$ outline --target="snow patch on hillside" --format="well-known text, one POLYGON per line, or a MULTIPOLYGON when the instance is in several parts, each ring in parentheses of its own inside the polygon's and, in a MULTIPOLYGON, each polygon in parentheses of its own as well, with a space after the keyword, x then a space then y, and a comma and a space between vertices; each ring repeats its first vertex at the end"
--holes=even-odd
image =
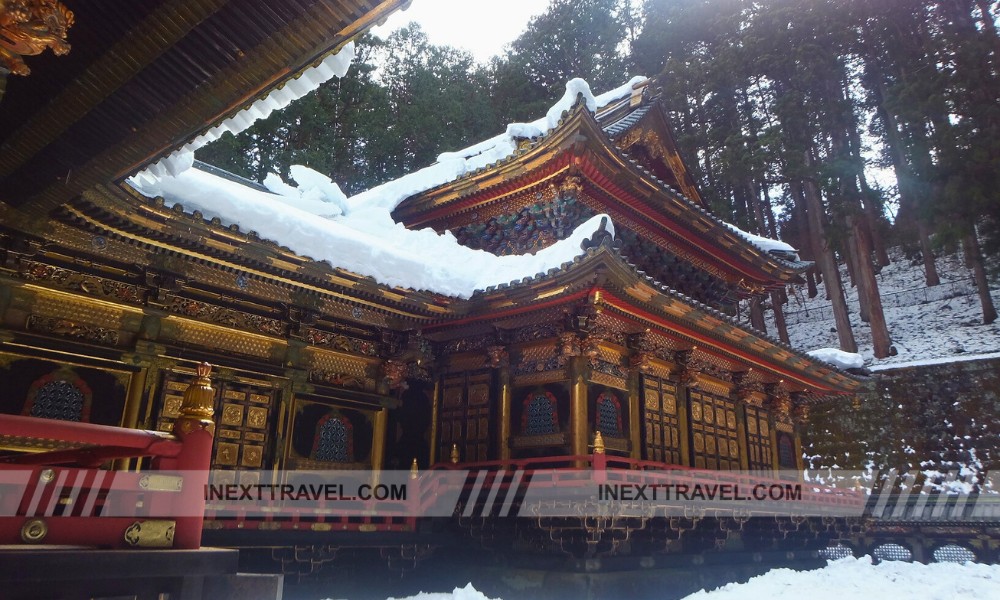
MULTIPOLYGON (((847 290, 851 321, 855 337, 868 369, 877 370, 1000 356, 1000 322, 983 326, 980 305, 970 270, 963 265, 960 255, 949 255, 938 258, 936 264, 942 279, 941 285, 928 289, 924 284, 922 263, 913 264, 897 251, 890 253, 893 263, 883 269, 877 278, 891 337, 898 354, 884 359, 874 359, 872 347, 871 327, 860 320, 857 289, 850 287, 846 269, 842 268, 841 274, 847 290)), ((818 297, 808 299, 805 286, 790 287, 789 303, 784 306, 791 346, 808 351, 824 347, 836 348, 839 344, 830 304, 825 295, 825 289, 820 284, 818 297)), ((768 332, 775 334, 772 311, 767 311, 768 332)), ((1000 300, 1000 286, 992 289, 994 301, 1000 300)))

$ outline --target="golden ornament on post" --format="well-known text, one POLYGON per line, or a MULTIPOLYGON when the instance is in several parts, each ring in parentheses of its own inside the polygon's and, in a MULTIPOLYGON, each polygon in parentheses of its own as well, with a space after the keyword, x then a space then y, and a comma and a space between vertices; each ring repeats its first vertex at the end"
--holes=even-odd
POLYGON ((601 431, 597 431, 594 438, 593 451, 594 454, 605 454, 606 448, 601 431))
POLYGON ((459 450, 457 444, 453 444, 451 448, 450 456, 450 460, 452 464, 456 464, 459 462, 460 458, 459 450))
POLYGON ((214 414, 215 391, 212 386, 209 377, 212 367, 207 363, 200 363, 197 367, 197 379, 185 390, 180 410, 180 415, 174 424, 173 433, 178 434, 185 434, 197 428, 203 428, 214 435, 215 426, 213 418, 214 414))
POLYGON ((410 468, 410 480, 414 480, 418 478, 419 470, 417 458, 413 458, 410 468))

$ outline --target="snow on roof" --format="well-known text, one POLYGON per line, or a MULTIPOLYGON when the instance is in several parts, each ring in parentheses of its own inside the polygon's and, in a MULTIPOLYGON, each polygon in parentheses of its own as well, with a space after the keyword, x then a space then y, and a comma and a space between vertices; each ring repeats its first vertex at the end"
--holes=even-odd
MULTIPOLYGON (((182 204, 185 210, 199 210, 208 220, 217 217, 227 224, 238 224, 243 231, 255 231, 263 238, 272 240, 299 254, 372 278, 382 284, 427 291, 463 298, 471 297, 475 291, 525 278, 556 268, 582 254, 581 243, 599 229, 603 215, 597 215, 581 225, 569 237, 531 255, 500 256, 460 245, 450 231, 440 235, 432 229, 410 230, 392 220, 388 209, 378 205, 357 207, 344 214, 343 194, 328 178, 305 167, 295 166, 290 170, 299 187, 285 183, 276 176, 267 180, 268 188, 281 193, 267 193, 197 169, 189 169, 175 175, 156 176, 149 174, 128 181, 136 190, 149 197, 162 196, 168 205, 182 204)), ((607 230, 614 234, 609 218, 607 230)))
POLYGON ((830 348, 822 348, 806 352, 809 356, 818 360, 826 362, 840 369, 855 369, 864 367, 864 359, 860 354, 847 352, 838 349, 830 348))
POLYGON ((773 251, 783 254, 790 253, 797 256, 797 249, 785 242, 753 234, 745 231, 732 224, 719 220, 722 224, 765 253, 769 253, 773 251))
POLYGON ((297 77, 288 81, 265 96, 257 99, 251 105, 189 142, 179 149, 136 175, 137 178, 157 176, 176 175, 188 169, 192 166, 196 150, 221 137, 224 133, 229 132, 235 135, 244 131, 260 119, 265 119, 275 110, 280 110, 315 90, 323 83, 335 77, 343 77, 347 72, 355 56, 355 46, 353 41, 346 44, 339 52, 329 55, 318 64, 305 70, 297 77))
POLYGON ((442 153, 435 164, 363 192, 348 199, 347 204, 351 210, 365 206, 377 206, 391 211, 408 197, 449 182, 469 173, 510 156, 517 148, 516 139, 538 137, 557 127, 562 114, 573 106, 580 94, 583 98, 589 111, 594 112, 616 100, 630 95, 635 84, 645 81, 645 77, 638 76, 621 86, 594 97, 587 82, 579 78, 568 81, 563 97, 550 108, 545 117, 529 123, 514 123, 509 125, 504 133, 459 151, 442 153))

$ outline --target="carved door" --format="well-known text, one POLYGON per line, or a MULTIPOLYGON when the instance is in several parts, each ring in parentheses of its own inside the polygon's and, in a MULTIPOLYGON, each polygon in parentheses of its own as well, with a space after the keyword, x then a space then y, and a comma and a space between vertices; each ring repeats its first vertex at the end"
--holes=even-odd
POLYGON ((453 443, 459 447, 460 461, 467 462, 488 460, 491 436, 490 419, 491 371, 479 371, 446 376, 443 380, 439 422, 439 460, 448 461, 453 443))
POLYGON ((644 459, 658 461, 670 464, 681 464, 680 441, 680 434, 676 385, 672 382, 653 377, 643 377, 643 437, 644 459))

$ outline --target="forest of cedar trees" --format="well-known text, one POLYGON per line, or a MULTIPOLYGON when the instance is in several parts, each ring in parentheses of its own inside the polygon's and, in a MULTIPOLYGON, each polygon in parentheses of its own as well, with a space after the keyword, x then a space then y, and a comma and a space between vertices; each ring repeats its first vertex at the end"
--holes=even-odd
MULTIPOLYGON (((357 58, 346 78, 337 79, 236 137, 229 135, 199 152, 199 159, 260 182, 270 171, 286 176, 289 165, 304 164, 331 177, 350 195, 433 163, 440 152, 462 148, 503 131, 507 123, 534 120, 563 94, 566 80, 582 76, 596 93, 615 88, 635 74, 652 77, 671 118, 680 149, 714 214, 746 230, 786 241, 817 265, 808 275, 809 295, 825 294, 832 303, 841 350, 857 351, 843 287, 857 286, 861 318, 871 326, 876 358, 893 353, 875 276, 889 261, 888 247, 901 246, 907 259, 922 266, 927 286, 939 284, 934 255, 960 250, 975 279, 985 324, 997 318, 987 284, 1000 253, 1000 35, 997 30, 997 0, 554 0, 501 55, 482 65, 461 49, 431 44, 415 23, 382 39, 370 35, 359 41, 357 58), (838 264, 847 265, 844 281, 838 264)), ((787 300, 779 290, 764 301, 777 311, 787 300)), ((779 321, 777 334, 788 341, 779 321)))

